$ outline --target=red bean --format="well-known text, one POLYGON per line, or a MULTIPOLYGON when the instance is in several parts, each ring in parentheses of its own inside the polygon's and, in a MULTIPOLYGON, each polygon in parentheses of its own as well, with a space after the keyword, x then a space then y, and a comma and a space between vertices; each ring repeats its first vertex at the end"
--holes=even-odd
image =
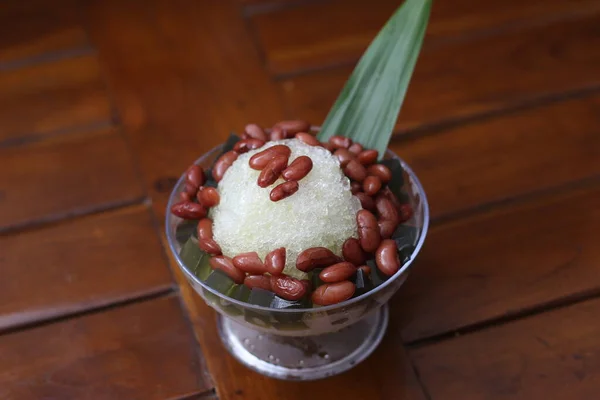
POLYGON ((281 175, 282 171, 286 169, 288 161, 288 156, 278 155, 269 162, 261 172, 257 180, 258 186, 265 188, 271 185, 277 181, 281 175))
POLYGON ((388 197, 383 194, 379 194, 375 199, 375 203, 376 209, 380 219, 385 220, 392 221, 397 224, 400 222, 400 218, 396 209, 393 204, 388 197))
POLYGON ((298 300, 303 297, 307 292, 305 284, 299 280, 288 276, 271 276, 270 278, 272 291, 280 297, 291 301, 298 300))
POLYGON ((340 258, 328 249, 324 247, 313 247, 315 248, 310 248, 303 251, 299 254, 296 260, 296 268, 304 272, 309 272, 315 268, 328 266, 340 261, 340 258))
POLYGON ((198 190, 198 186, 196 186, 193 184, 189 182, 186 182, 184 186, 184 192, 185 192, 190 195, 190 199, 191 198, 195 197, 198 190))
POLYGON ((356 182, 351 182, 351 193, 355 195, 360 192, 362 191, 362 186, 360 183, 356 182))
POLYGON ((198 201, 206 208, 210 208, 218 205, 220 200, 220 196, 216 188, 211 187, 207 187, 201 186, 198 192, 197 197, 198 201))
POLYGON ((358 182, 362 182, 367 176, 367 172, 365 168, 358 161, 354 160, 350 160, 346 166, 345 165, 344 171, 345 175, 351 179, 358 182))
POLYGON ((286 131, 290 134, 295 135, 296 133, 309 131, 311 125, 307 121, 301 120, 289 120, 287 121, 281 121, 276 123, 274 127, 278 127, 286 131))
POLYGON ((371 268, 367 265, 363 265, 358 268, 358 269, 363 271, 364 274, 369 275, 370 275, 371 271, 371 268))
POLYGON ((351 160, 355 158, 355 156, 346 149, 342 148, 336 150, 333 154, 339 159, 341 165, 345 167, 348 163, 351 160))
POLYGON ((246 153, 247 152, 251 150, 257 149, 261 147, 265 144, 265 142, 261 140, 255 139, 250 138, 250 139, 241 140, 235 144, 233 150, 240 154, 246 153))
POLYGON ((387 183, 391 180, 392 176, 390 169, 386 166, 382 164, 373 164, 373 165, 368 166, 367 171, 369 175, 373 175, 379 177, 383 184, 387 183))
POLYGON ((378 177, 369 175, 370 176, 367 176, 363 182, 363 189, 366 194, 370 196, 374 196, 381 188, 382 187, 382 183, 380 179, 378 177))
POLYGON ((355 265, 359 265, 363 264, 366 260, 366 255, 362 249, 359 240, 351 237, 347 239, 344 243, 342 247, 342 251, 343 257, 346 261, 350 262, 355 265))
POLYGON ((199 239, 213 239, 213 221, 209 218, 203 218, 198 222, 197 229, 197 234, 199 239))
POLYGON ((312 135, 308 133, 304 132, 300 132, 295 135, 295 139, 296 138, 301 141, 308 145, 313 146, 319 146, 321 145, 319 141, 312 135))
POLYGON ((239 154, 232 150, 222 155, 215 163, 212 172, 213 177, 218 183, 222 179, 225 173, 237 158, 239 154))
POLYGON ((210 238, 211 239, 200 239, 198 240, 198 244, 199 248, 209 254, 214 255, 219 255, 223 252, 222 251, 220 247, 216 241, 214 239, 210 238))
POLYGON ((329 151, 333 153, 337 148, 335 146, 328 142, 321 142, 321 145, 329 151))
POLYGON ((323 282, 330 283, 340 282, 348 279, 355 274, 357 269, 352 263, 348 262, 341 262, 330 266, 323 269, 319 275, 319 277, 323 282))
POLYGON ((264 289, 262 290, 272 291, 270 277, 265 275, 249 275, 245 277, 243 284, 244 283, 249 289, 257 288, 264 289))
POLYGON ((377 220, 371 212, 367 210, 359 210, 356 217, 358 228, 359 240, 362 248, 367 252, 372 252, 376 250, 381 241, 377 220))
POLYGON ((286 261, 286 248, 282 247, 272 251, 266 255, 264 264, 265 264, 266 271, 272 275, 280 275, 283 271, 286 261))
POLYGON ((377 249, 375 255, 376 263, 378 268, 384 275, 388 276, 392 276, 399 270, 400 266, 400 262, 395 241, 390 239, 384 239, 381 243, 377 249))
POLYGON ((298 181, 305 177, 308 173, 312 170, 313 166, 312 160, 307 156, 298 156, 282 173, 282 177, 287 181, 298 181))
POLYGON ((180 202, 191 202, 192 200, 192 195, 189 193, 185 191, 179 193, 180 202))
POLYGON ((356 197, 360 200, 362 208, 370 211, 374 211, 375 209, 375 205, 374 201, 371 197, 366 194, 362 192, 360 192, 355 194, 356 197))
POLYGON ((205 183, 206 178, 203 169, 197 165, 193 165, 188 168, 186 175, 186 182, 192 184, 196 189, 205 183))
POLYGON ((240 284, 244 282, 245 276, 244 272, 243 272, 234 266, 232 261, 229 257, 223 256, 215 256, 208 261, 213 269, 218 269, 222 271, 230 277, 235 283, 240 284))
POLYGON ((245 133, 251 138, 259 140, 265 142, 267 141, 267 136, 263 129, 259 126, 256 124, 248 124, 245 128, 245 133))
POLYGON ((400 204, 398 211, 400 220, 401 223, 406 221, 410 219, 412 217, 413 213, 412 207, 408 204, 400 204))
POLYGON ((363 150, 363 146, 361 144, 354 142, 348 149, 349 151, 356 156, 360 154, 363 150))
POLYGON ((186 219, 200 219, 205 217, 207 213, 206 209, 200 204, 189 201, 182 201, 175 204, 171 207, 171 212, 175 215, 181 218, 186 219))
POLYGON ((400 208, 401 204, 397 197, 396 196, 389 188, 390 187, 386 187, 380 192, 383 194, 390 200, 398 212, 400 213, 400 208))
POLYGON ((287 134, 285 130, 279 127, 274 127, 271 132, 270 135, 270 141, 277 141, 285 139, 287 136, 287 134))
POLYGON ((362 165, 367 166, 372 164, 377 161, 378 155, 378 151, 376 150, 364 150, 358 155, 357 159, 362 165))
POLYGON ((380 220, 379 219, 378 224, 380 235, 382 239, 389 239, 392 235, 396 229, 398 224, 394 221, 386 220, 380 220))
POLYGON ((350 138, 339 135, 337 135, 329 138, 329 143, 335 147, 336 148, 342 148, 347 149, 352 145, 352 141, 350 138))
POLYGON ((294 194, 299 189, 299 185, 297 181, 289 181, 280 184, 271 190, 270 195, 270 201, 276 202, 286 198, 294 194))
POLYGON ((306 292, 308 293, 311 289, 312 285, 310 280, 306 279, 302 279, 304 280, 300 280, 300 281, 305 287, 306 292))
POLYGON ((274 158, 280 155, 287 157, 289 157, 291 153, 290 147, 283 145, 275 145, 264 150, 252 156, 249 161, 250 168, 257 170, 261 170, 274 158))
POLYGON ((248 252, 246 253, 239 254, 233 257, 233 262, 234 266, 243 271, 252 274, 262 274, 266 272, 266 268, 264 264, 261 260, 256 252, 248 252))
POLYGON ((344 281, 342 282, 325 284, 320 286, 313 292, 312 297, 313 303, 324 306, 329 305, 336 304, 351 298, 356 290, 356 286, 350 281, 344 281))

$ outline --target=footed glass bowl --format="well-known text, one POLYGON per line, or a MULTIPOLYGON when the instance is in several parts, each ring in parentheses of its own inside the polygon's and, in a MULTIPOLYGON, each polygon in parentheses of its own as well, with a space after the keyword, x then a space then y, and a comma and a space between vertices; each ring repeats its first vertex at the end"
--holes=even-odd
MULTIPOLYGON (((246 366, 258 372, 271 377, 290 380, 307 380, 318 379, 337 374, 351 368, 371 354, 380 342, 387 328, 388 316, 387 302, 405 281, 413 261, 418 254, 426 237, 429 221, 429 211, 425 192, 411 168, 392 152, 388 150, 384 159, 397 159, 403 168, 405 200, 410 203, 414 211, 411 219, 402 225, 407 233, 402 240, 410 242, 415 249, 397 273, 366 293, 338 304, 311 308, 286 308, 278 309, 247 303, 228 296, 226 290, 220 290, 206 280, 208 263, 204 260, 185 263, 181 253, 188 238, 178 234, 178 227, 183 220, 170 213, 171 206, 179 201, 179 194, 184 188, 185 175, 181 176, 174 188, 168 203, 166 222, 166 233, 170 249, 190 284, 205 301, 219 313, 217 322, 221 339, 228 351, 246 366)), ((207 170, 221 154, 224 145, 219 145, 194 162, 207 170)))

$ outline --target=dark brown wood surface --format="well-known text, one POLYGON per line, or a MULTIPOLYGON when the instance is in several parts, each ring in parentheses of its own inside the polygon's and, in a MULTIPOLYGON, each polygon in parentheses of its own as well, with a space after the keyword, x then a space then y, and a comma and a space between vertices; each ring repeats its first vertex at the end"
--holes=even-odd
POLYGON ((250 121, 268 125, 282 118, 306 118, 319 125, 361 53, 400 1, 316 0, 93 0, 4 0, 0 10, 0 398, 15 399, 362 399, 446 400, 451 399, 594 399, 600 391, 599 299, 600 153, 600 3, 596 0, 548 0, 489 2, 458 0, 435 1, 424 47, 390 148, 411 164, 427 190, 433 219, 429 236, 408 280, 391 302, 391 324, 381 345, 370 358, 340 376, 313 382, 287 382, 266 378, 237 363, 220 344, 213 312, 188 284, 166 250, 162 224, 167 198, 174 182, 190 162, 250 121))

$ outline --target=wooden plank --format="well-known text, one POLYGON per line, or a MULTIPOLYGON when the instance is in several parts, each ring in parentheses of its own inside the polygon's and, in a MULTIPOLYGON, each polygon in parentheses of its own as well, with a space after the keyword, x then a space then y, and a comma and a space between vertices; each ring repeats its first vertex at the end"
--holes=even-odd
POLYGON ((0 148, 0 230, 41 220, 50 220, 67 215, 81 213, 105 207, 141 200, 143 193, 133 167, 133 160, 124 140, 118 133, 112 130, 103 130, 84 135, 66 135, 24 146, 0 148))
POLYGON ((600 313, 600 300, 594 300, 486 330, 415 350, 411 354, 432 399, 482 399, 489 400, 512 399, 543 399, 564 400, 597 398, 600 379, 600 365, 598 361, 598 350, 600 346, 600 325, 597 318, 600 313))
POLYGON ((146 185, 150 189, 156 211, 163 215, 170 186, 163 184, 171 182, 183 172, 189 164, 203 153, 224 140, 232 130, 238 132, 248 123, 253 121, 269 126, 283 116, 276 85, 271 82, 248 35, 237 4, 232 1, 180 0, 170 2, 137 0, 127 2, 113 1, 96 1, 89 5, 88 14, 92 40, 98 48, 127 133, 138 156, 146 185))
POLYGON ((149 211, 145 206, 137 206, 119 211, 78 219, 65 223, 15 235, 0 236, 0 290, 3 300, 0 306, 0 330, 98 307, 166 290, 172 286, 172 279, 165 261, 161 244, 152 234, 154 227, 149 211))
POLYGON ((581 189, 563 194, 528 201, 522 204, 506 207, 434 227, 427 238, 423 253, 418 258, 411 276, 394 302, 394 316, 400 321, 403 338, 408 341, 417 340, 532 309, 560 300, 600 290, 600 276, 597 272, 597 266, 600 262, 600 250, 597 245, 600 241, 600 186, 589 189, 581 189))
POLYGON ((486 204, 498 202, 540 190, 547 190, 576 181, 597 177, 600 173, 600 143, 598 111, 599 95, 557 103, 486 120, 393 144, 391 148, 411 165, 421 180, 428 194, 433 218, 463 211, 486 204))
POLYGON ((0 35, 0 71, 5 67, 9 67, 16 62, 28 59, 34 59, 76 49, 88 48, 89 46, 79 13, 80 9, 76 0, 56 0, 51 2, 43 0, 29 0, 25 1, 13 0, 4 0, 0 9, 0 25, 2 29, 2 35, 0 35))
POLYGON ((0 144, 18 142, 31 137, 41 136, 45 134, 73 130, 101 124, 108 125, 111 119, 111 108, 96 56, 88 55, 54 62, 39 64, 24 68, 0 72, 0 119, 2 127, 0 131, 0 144))
POLYGON ((90 398, 99 399, 164 399, 210 389, 210 384, 202 369, 202 363, 188 325, 175 297, 163 298, 127 306, 6 335, 0 341, 0 352, 2 356, 0 367, 0 397, 7 399, 76 399, 90 398))
MULTIPOLYGON (((290 74, 356 60, 361 54, 402 1, 395 0, 378 0, 371 2, 356 0, 336 0, 332 1, 308 2, 302 6, 256 15, 251 20, 266 60, 269 70, 276 74, 290 74)), ((502 2, 474 2, 470 0, 453 0, 434 3, 426 40, 426 48, 453 38, 459 38, 479 33, 510 28, 521 25, 534 25, 557 19, 571 18, 600 11, 600 4, 595 0, 534 0, 523 3, 517 0, 510 0, 502 2)))
MULTIPOLYGON (((466 41, 449 43, 423 52, 418 62, 397 126, 397 131, 469 117, 476 114, 488 113, 560 94, 566 92, 574 92, 600 86, 600 77, 595 66, 600 64, 600 37, 598 30, 600 15, 593 14, 581 18, 489 37, 483 36, 466 41)), ((281 84, 285 102, 288 108, 288 117, 305 118, 316 123, 323 121, 351 72, 352 67, 344 67, 286 79, 281 84)), ((505 4, 498 2, 486 2, 486 4, 505 4)))
POLYGON ((328 400, 335 393, 334 398, 382 400, 394 399, 403 400, 426 400, 402 344, 397 336, 390 332, 386 335, 378 348, 370 357, 350 370, 342 374, 322 380, 306 382, 283 381, 265 377, 247 368, 234 359, 223 346, 218 335, 214 312, 191 287, 171 256, 171 262, 176 278, 180 283, 180 291, 195 326, 202 328, 195 331, 197 337, 202 346, 203 353, 216 386, 218 396, 220 400, 236 400, 242 398, 246 400, 280 399, 293 400, 328 400))

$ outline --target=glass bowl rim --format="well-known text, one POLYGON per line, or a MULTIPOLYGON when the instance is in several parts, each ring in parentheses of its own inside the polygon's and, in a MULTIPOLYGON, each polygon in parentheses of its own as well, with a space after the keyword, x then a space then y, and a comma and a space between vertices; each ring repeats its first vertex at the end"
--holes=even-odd
MULTIPOLYGON (((247 309, 277 313, 299 313, 322 312, 345 308, 357 303, 382 290, 408 270, 420 252, 428 232, 430 219, 428 201, 423 186, 410 166, 400 157, 388 148, 385 152, 399 160, 404 170, 410 177, 412 181, 415 185, 422 202, 423 210, 423 225, 421 229, 421 234, 413 252, 411 259, 398 270, 397 272, 376 288, 354 298, 332 305, 308 308, 300 308, 278 309, 256 305, 238 300, 230 297, 210 287, 203 282, 185 266, 181 259, 179 254, 175 249, 175 239, 174 232, 171 234, 170 225, 171 219, 174 218, 170 210, 177 199, 177 190, 182 187, 184 182, 186 173, 184 172, 177 181, 172 190, 169 199, 166 210, 165 225, 166 235, 170 250, 176 260, 179 267, 187 277, 192 279, 195 283, 199 285, 221 299, 247 309)), ((223 142, 206 152, 193 162, 198 165, 206 158, 224 146, 223 142)))

